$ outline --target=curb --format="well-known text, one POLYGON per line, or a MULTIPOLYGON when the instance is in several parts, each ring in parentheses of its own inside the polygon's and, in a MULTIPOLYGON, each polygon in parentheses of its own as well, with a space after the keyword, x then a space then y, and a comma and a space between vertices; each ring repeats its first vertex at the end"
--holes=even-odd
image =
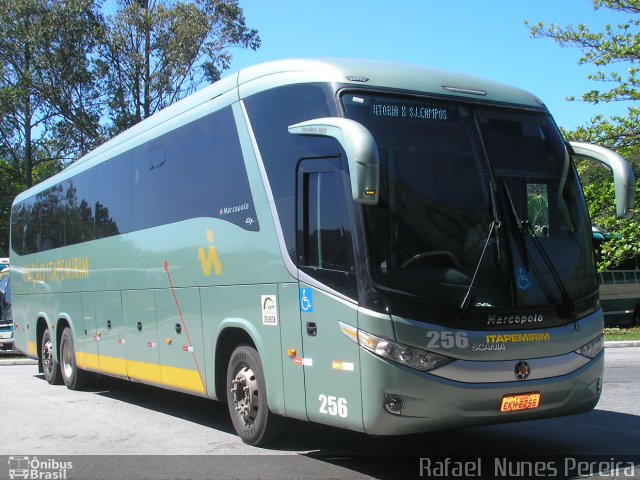
POLYGON ((634 347, 640 347, 640 341, 606 341, 605 344, 605 348, 613 348, 634 347))
POLYGON ((20 358, 4 359, 0 357, 0 366, 21 365, 36 365, 38 364, 37 360, 32 359, 28 358, 20 358))

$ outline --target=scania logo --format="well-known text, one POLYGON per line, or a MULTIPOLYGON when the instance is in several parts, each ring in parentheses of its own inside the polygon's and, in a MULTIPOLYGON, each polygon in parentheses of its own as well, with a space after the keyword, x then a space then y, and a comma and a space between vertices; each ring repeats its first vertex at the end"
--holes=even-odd
POLYGON ((523 380, 527 379, 530 375, 531 371, 530 367, 528 363, 524 361, 520 361, 515 365, 514 372, 515 376, 517 380, 523 380))
POLYGON ((542 323, 544 319, 544 315, 533 313, 535 314, 509 315, 488 315, 486 323, 487 326, 514 325, 522 325, 527 324, 542 323))

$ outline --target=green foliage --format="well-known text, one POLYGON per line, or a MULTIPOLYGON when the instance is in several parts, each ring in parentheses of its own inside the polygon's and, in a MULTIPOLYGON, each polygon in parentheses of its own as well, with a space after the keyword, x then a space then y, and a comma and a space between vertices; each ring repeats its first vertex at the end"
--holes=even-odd
MULTIPOLYGON (((101 0, 0 0, 0 182, 0 255, 8 251, 9 212, 12 200, 20 191, 58 172, 76 158, 90 151, 105 140, 192 92, 203 83, 218 80, 233 58, 229 49, 235 47, 256 49, 261 45, 257 30, 248 28, 237 0, 119 0, 116 15, 105 19, 100 9, 101 0)), ((76 214, 82 215, 83 205, 78 205, 76 214)))
POLYGON ((229 49, 233 47, 257 49, 260 45, 260 39, 256 30, 248 28, 237 0, 200 0, 193 2, 177 2, 158 0, 120 0, 118 12, 107 20, 108 32, 107 40, 103 46, 101 62, 109 98, 109 116, 112 122, 110 134, 116 134, 191 93, 203 83, 217 81, 223 71, 229 67, 232 57, 229 49))
POLYGON ((632 327, 630 328, 605 328, 604 331, 605 337, 605 341, 640 341, 640 327, 632 327))
MULTIPOLYGON (((550 38, 563 47, 576 47, 581 50, 580 65, 590 64, 598 68, 587 77, 602 86, 581 94, 582 101, 597 104, 603 102, 635 102, 640 100, 640 0, 592 0, 595 10, 606 8, 631 15, 627 21, 618 25, 606 25, 602 31, 596 32, 584 24, 564 26, 540 24, 528 25, 533 38, 550 38), (616 72, 615 66, 625 66, 616 72)), ((597 265, 600 271, 620 265, 640 254, 640 218, 637 213, 629 220, 620 220, 615 217, 614 188, 610 171, 604 167, 587 162, 577 164, 592 222, 611 233, 611 240, 603 245, 601 258, 597 265)), ((562 131, 567 139, 600 145, 615 150, 631 162, 636 178, 640 180, 640 108, 632 106, 627 109, 627 115, 607 118, 601 115, 594 117, 585 125, 571 132, 562 131)), ((577 98, 570 97, 571 102, 577 98)))
POLYGON ((99 36, 101 22, 93 0, 68 0, 61 2, 42 0, 0 0, 0 157, 10 163, 15 173, 21 175, 26 186, 32 185, 34 168, 43 163, 63 164, 94 147, 100 139, 99 130, 99 108, 91 102, 99 95, 92 72, 91 56, 99 36))
POLYGON ((540 184, 528 184, 527 201, 528 220, 538 235, 545 235, 545 229, 548 229, 549 225, 549 205, 548 194, 546 185, 540 184))
MULTIPOLYGON (((640 254, 640 216, 635 214, 629 219, 617 219, 615 209, 615 189, 610 170, 600 164, 587 161, 578 161, 577 167, 583 186, 584 193, 592 223, 603 228, 611 234, 611 238, 602 245, 601 254, 597 263, 598 270, 602 271, 622 265, 640 254)), ((636 178, 636 192, 640 187, 640 162, 628 156, 636 178)), ((580 130, 567 135, 571 140, 582 141, 588 141, 584 137, 580 137, 580 130)))
POLYGON ((5 257, 9 256, 9 219, 12 202, 15 196, 25 188, 20 177, 8 162, 0 160, 0 256, 5 257))

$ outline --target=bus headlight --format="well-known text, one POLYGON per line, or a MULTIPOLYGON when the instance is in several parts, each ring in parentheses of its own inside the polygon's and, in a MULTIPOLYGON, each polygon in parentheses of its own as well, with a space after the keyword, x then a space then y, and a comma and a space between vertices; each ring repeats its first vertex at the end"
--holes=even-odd
POLYGON ((575 351, 577 353, 588 358, 592 359, 598 355, 602 351, 604 347, 604 336, 605 335, 601 334, 593 340, 575 351))
POLYGON ((339 322, 340 328, 345 335, 365 349, 378 356, 417 370, 424 371, 429 371, 451 362, 455 359, 414 347, 408 346, 391 340, 374 335, 341 322, 339 322))

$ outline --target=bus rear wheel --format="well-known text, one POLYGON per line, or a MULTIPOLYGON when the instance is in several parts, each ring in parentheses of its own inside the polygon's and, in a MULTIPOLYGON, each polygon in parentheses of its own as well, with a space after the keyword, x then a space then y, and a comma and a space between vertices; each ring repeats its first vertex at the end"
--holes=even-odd
POLYGON ((89 378, 89 373, 77 368, 75 349, 71 329, 67 327, 64 330, 61 337, 60 352, 60 368, 63 380, 68 389, 73 390, 79 390, 83 388, 87 385, 89 378))
POLYGON ((44 332, 42 337, 40 355, 40 360, 45 378, 50 385, 59 385, 63 383, 61 371, 58 363, 55 358, 55 354, 51 337, 50 330, 47 328, 44 332))
POLYGON ((236 348, 231 355, 227 371, 227 403, 234 428, 244 443, 251 445, 264 445, 275 442, 284 435, 286 428, 285 419, 269 411, 266 393, 266 385, 262 365, 257 351, 253 347, 243 345, 236 348))

